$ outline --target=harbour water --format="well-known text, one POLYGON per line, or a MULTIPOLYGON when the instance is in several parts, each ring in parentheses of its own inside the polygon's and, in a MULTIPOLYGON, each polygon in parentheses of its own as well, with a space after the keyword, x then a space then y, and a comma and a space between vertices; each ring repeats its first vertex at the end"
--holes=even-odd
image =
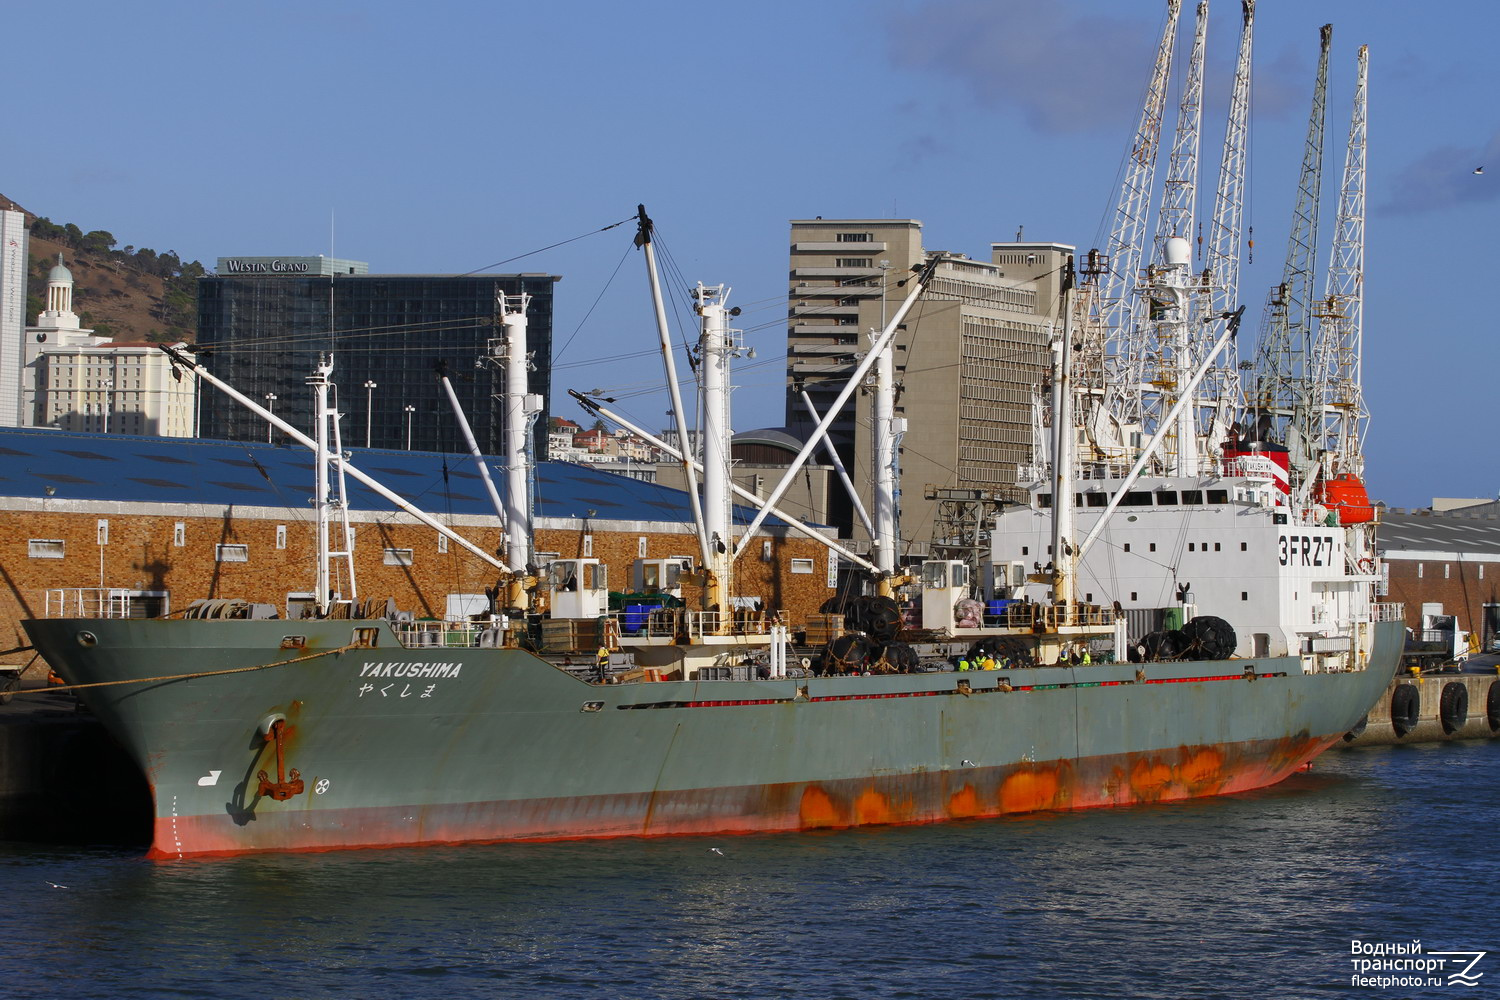
POLYGON ((1239 796, 1162 806, 812 835, 621 840, 147 862, 136 849, 0 844, 5 997, 314 997, 1013 998, 1471 997, 1500 995, 1500 922, 1494 918, 1492 889, 1500 880, 1500 742, 1336 750, 1276 788, 1239 796), (1357 983, 1354 948, 1413 946, 1422 952, 1489 952, 1468 970, 1478 988, 1447 984, 1465 957, 1418 984, 1357 983))

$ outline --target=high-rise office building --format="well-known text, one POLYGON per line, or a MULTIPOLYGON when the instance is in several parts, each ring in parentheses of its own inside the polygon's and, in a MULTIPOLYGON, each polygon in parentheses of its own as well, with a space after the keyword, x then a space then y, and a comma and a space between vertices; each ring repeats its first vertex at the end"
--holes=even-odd
MULTIPOLYGON (((533 430, 537 458, 545 458, 549 407, 553 286, 558 277, 544 274, 494 275, 370 275, 366 263, 321 257, 220 257, 215 275, 199 279, 198 342, 211 372, 298 427, 310 427, 312 395, 305 381, 322 353, 332 352, 344 446, 460 452, 467 449, 439 379, 446 372, 482 450, 489 454, 503 453, 503 371, 488 359, 499 336, 497 296, 528 294, 528 352, 533 359, 528 389, 545 400, 533 430)), ((203 388, 200 437, 236 440, 266 440, 265 422, 214 389, 203 388)))
MULTIPOLYGON (((925 498, 927 488, 1014 494, 1017 466, 1032 461, 1032 401, 1048 364, 1050 330, 1058 312, 1061 270, 1072 249, 1055 243, 992 243, 989 262, 946 253, 922 299, 906 317, 895 339, 896 416, 907 421, 900 449, 903 554, 925 552, 938 504, 925 498)), ((913 270, 935 254, 924 249, 918 220, 813 220, 791 221, 787 424, 803 439, 815 425, 801 398, 804 388, 820 415, 825 413, 871 344, 871 331, 880 331, 909 293, 913 270)), ((861 392, 830 427, 833 439, 867 505, 872 468, 868 395, 861 392)), ((832 522, 852 538, 865 538, 848 502, 830 504, 832 522)))

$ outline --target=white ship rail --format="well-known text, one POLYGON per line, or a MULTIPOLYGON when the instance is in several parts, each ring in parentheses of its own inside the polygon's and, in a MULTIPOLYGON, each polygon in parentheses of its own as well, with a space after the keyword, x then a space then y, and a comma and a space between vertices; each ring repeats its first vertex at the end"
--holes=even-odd
POLYGON ((499 626, 485 623, 425 620, 408 622, 392 622, 391 626, 401 644, 407 648, 425 648, 450 647, 471 648, 475 647, 490 648, 502 645, 503 632, 499 626))
POLYGON ((150 593, 119 588, 57 588, 44 591, 44 618, 147 618, 159 616, 167 611, 165 593, 150 593))
POLYGON ((617 620, 617 633, 626 641, 634 635, 652 638, 686 637, 695 642, 705 637, 726 634, 768 636, 773 622, 765 612, 737 608, 728 615, 714 611, 694 611, 682 608, 656 608, 645 615, 644 621, 633 620, 629 614, 612 616, 617 620))
POLYGON ((1070 609, 1065 607, 1052 605, 1016 603, 1009 605, 1001 615, 984 615, 984 626, 1034 631, 1038 625, 1048 632, 1067 627, 1092 627, 1107 628, 1112 626, 1115 618, 1113 609, 1095 605, 1077 605, 1070 609))
POLYGON ((1404 603, 1378 603, 1371 606, 1371 619, 1376 622, 1405 621, 1404 603))

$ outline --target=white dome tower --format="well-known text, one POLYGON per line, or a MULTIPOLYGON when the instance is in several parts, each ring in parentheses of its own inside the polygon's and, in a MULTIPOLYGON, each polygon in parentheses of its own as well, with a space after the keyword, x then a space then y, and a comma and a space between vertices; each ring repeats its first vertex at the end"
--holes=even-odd
POLYGON ((45 309, 38 317, 37 328, 45 330, 63 330, 80 331, 79 319, 72 309, 74 280, 70 270, 63 264, 63 255, 59 252, 57 265, 49 271, 45 309))

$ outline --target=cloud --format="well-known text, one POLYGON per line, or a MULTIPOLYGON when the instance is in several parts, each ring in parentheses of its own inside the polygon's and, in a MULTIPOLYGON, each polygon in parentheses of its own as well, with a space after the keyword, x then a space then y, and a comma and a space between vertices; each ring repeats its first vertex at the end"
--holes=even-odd
MULTIPOLYGON (((1136 127, 1163 22, 1159 19, 1116 17, 1099 13, 1098 6, 1074 7, 1053 2, 1001 3, 994 0, 951 0, 943 3, 926 3, 890 18, 887 25, 892 62, 899 67, 953 79, 983 105, 1017 110, 1036 131, 1053 134, 1086 133, 1105 127, 1119 132, 1136 127)), ((1309 32, 1305 45, 1282 44, 1269 60, 1258 39, 1252 112, 1257 120, 1308 113, 1317 35, 1309 32)), ((1204 136, 1220 137, 1237 54, 1240 20, 1220 12, 1211 17, 1206 70, 1204 136)), ((1175 123, 1178 91, 1194 33, 1194 5, 1183 4, 1164 123, 1168 136, 1175 123)))
POLYGON ((1136 119, 1160 32, 1160 23, 1070 12, 1064 5, 1052 3, 1015 4, 976 0, 947 0, 893 15, 887 25, 892 61, 899 67, 952 78, 984 105, 1018 110, 1033 128, 1044 133, 1077 133, 1136 119))
POLYGON ((1483 143, 1467 147, 1452 145, 1436 148, 1411 162, 1395 176, 1389 195, 1379 206, 1380 210, 1396 214, 1411 215, 1500 200, 1500 130, 1483 143), (1474 169, 1485 167, 1485 173, 1476 176, 1474 169))

